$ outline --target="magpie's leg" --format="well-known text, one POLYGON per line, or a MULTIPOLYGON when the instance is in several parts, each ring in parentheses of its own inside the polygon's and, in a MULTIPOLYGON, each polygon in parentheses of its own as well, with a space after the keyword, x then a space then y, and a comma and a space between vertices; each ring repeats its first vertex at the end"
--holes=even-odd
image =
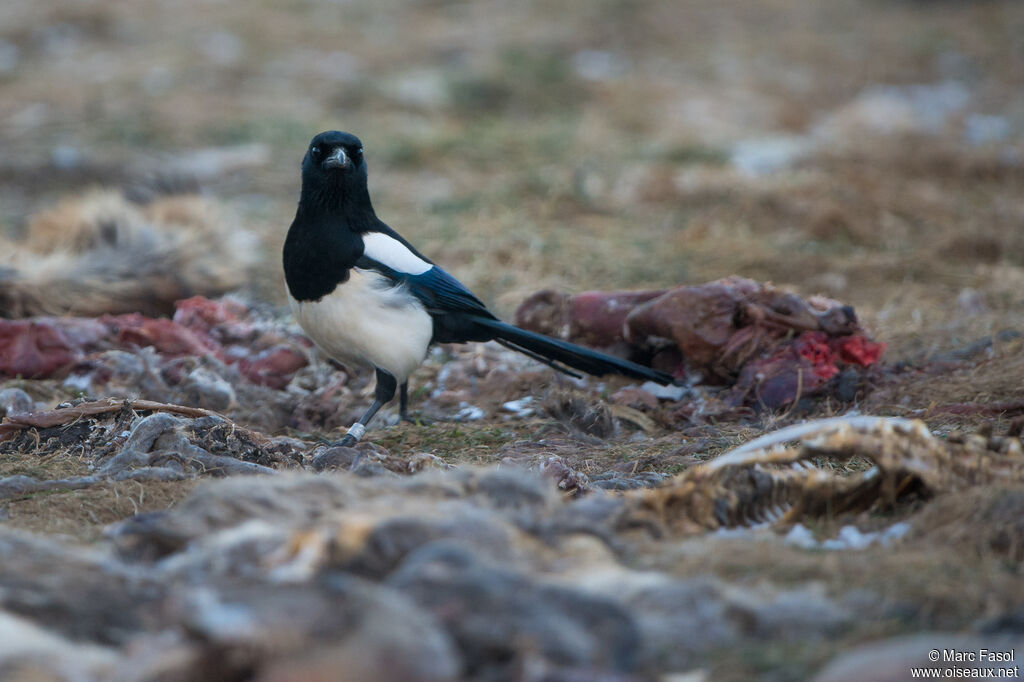
POLYGON ((400 386, 399 396, 400 398, 400 420, 419 425, 431 424, 430 420, 420 416, 413 417, 408 410, 408 380, 400 386))
POLYGON ((404 381, 399 388, 399 405, 400 409, 399 414, 401 420, 406 421, 412 421, 408 413, 408 381, 404 381))
POLYGON ((344 437, 337 445, 351 447, 359 441, 365 432, 366 426, 379 410, 384 405, 393 399, 397 388, 397 380, 393 375, 379 368, 375 368, 376 376, 375 399, 363 415, 348 431, 344 437))

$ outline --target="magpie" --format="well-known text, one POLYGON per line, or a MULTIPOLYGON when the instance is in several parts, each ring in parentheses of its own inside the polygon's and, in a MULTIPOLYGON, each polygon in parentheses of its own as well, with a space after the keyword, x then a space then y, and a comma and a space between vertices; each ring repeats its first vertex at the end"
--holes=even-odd
POLYGON ((407 420, 409 374, 423 362, 431 344, 492 340, 576 377, 572 369, 599 376, 614 373, 667 385, 673 382, 671 375, 563 341, 551 338, 502 322, 465 286, 426 257, 376 215, 369 195, 367 166, 362 142, 352 134, 329 130, 314 136, 302 161, 301 190, 296 215, 288 231, 283 251, 283 264, 291 309, 306 334, 329 356, 342 363, 373 367, 376 375, 375 400, 338 444, 352 446, 361 438, 370 419, 400 391, 400 415, 407 420))

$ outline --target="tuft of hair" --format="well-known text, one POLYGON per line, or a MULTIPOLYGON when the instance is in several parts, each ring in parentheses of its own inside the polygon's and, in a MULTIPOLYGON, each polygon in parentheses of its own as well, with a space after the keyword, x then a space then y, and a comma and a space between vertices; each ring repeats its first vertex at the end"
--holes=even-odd
POLYGON ((116 190, 97 190, 66 200, 32 217, 21 240, 0 242, 0 316, 14 318, 47 315, 91 316, 135 312, 152 315, 172 314, 174 301, 196 295, 217 296, 244 285, 259 257, 257 240, 216 203, 196 194, 156 196, 144 204, 132 203, 116 190))
POLYGON ((541 404, 542 410, 567 428, 571 433, 589 436, 604 440, 614 435, 616 430, 614 418, 607 404, 603 401, 580 391, 557 388, 546 394, 541 404))

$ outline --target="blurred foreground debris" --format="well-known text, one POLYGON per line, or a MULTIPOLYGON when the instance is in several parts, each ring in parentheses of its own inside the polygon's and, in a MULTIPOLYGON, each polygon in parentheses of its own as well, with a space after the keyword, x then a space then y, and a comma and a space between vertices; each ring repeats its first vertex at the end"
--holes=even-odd
POLYGON ((154 316, 173 313, 175 301, 197 295, 218 296, 247 284, 249 268, 259 260, 256 238, 233 221, 219 205, 194 193, 179 193, 178 185, 166 182, 160 186, 150 182, 146 190, 132 189, 132 201, 115 191, 96 191, 64 202, 31 218, 22 239, 0 243, 0 316, 10 318, 50 315, 96 316, 105 314, 140 313, 154 316))
POLYGON ((201 487, 173 510, 136 516, 110 528, 103 547, 88 550, 63 542, 0 529, 0 548, 9 559, 0 578, 7 645, 0 651, 0 670, 29 670, 48 679, 191 680, 328 680, 343 670, 347 680, 561 679, 635 681, 693 666, 707 647, 734 645, 750 633, 766 639, 836 631, 853 617, 841 602, 811 589, 728 585, 708 576, 678 578, 663 572, 634 570, 617 559, 607 519, 618 502, 608 497, 586 509, 568 504, 545 482, 520 470, 491 468, 426 473, 414 478, 364 478, 338 474, 232 478, 201 487), (74 639, 76 647, 59 646, 60 656, 44 656, 34 642, 59 643, 74 639), (799 612, 784 606, 800 602, 799 612))
MULTIPOLYGON (((825 591, 813 583, 783 586, 764 580, 731 583, 716 577, 641 566, 659 556, 680 537, 774 518, 782 522, 932 496, 948 497, 998 482, 1011 492, 979 513, 980 523, 1021 509, 1024 498, 1012 484, 1024 480, 1020 442, 1016 437, 975 435, 939 441, 918 422, 856 417, 808 423, 769 434, 653 490, 617 495, 599 491, 572 502, 543 477, 512 467, 429 469, 414 476, 379 475, 372 470, 350 473, 283 472, 275 476, 235 476, 205 483, 171 510, 135 515, 108 528, 105 542, 93 549, 0 528, 0 550, 6 558, 0 577, 0 626, 5 634, 0 668, 52 680, 318 680, 335 679, 339 669, 351 680, 562 679, 636 681, 652 679, 698 666, 709 649, 837 636, 856 623, 905 615, 905 606, 861 589, 825 591), (869 457, 876 468, 843 477, 814 466, 811 460, 845 461, 869 457)), ((97 475, 104 471, 151 471, 171 465, 173 452, 215 451, 209 433, 231 429, 207 415, 173 414, 169 406, 135 405, 151 408, 97 465, 97 475)), ((1017 557, 1021 528, 993 528, 988 540, 1000 556, 1017 557)), ((272 441, 241 430, 236 436, 245 445, 228 458, 268 452, 272 441)), ((937 522, 925 516, 900 542, 910 542, 937 522)), ((299 459, 286 457, 267 463, 273 468, 292 467, 299 459)), ((79 405, 81 416, 118 406, 79 405)), ((33 417, 40 425, 54 422, 54 414, 33 417)), ((339 462, 347 453, 320 453, 339 462)))
POLYGON ((550 291, 537 292, 521 304, 515 314, 516 323, 529 329, 600 348, 633 359, 645 360, 658 369, 707 383, 733 386, 729 402, 777 409, 805 397, 830 392, 845 402, 853 399, 864 369, 877 363, 886 346, 868 339, 851 307, 821 296, 804 299, 790 292, 737 276, 698 286, 684 286, 668 290, 628 292, 588 292, 574 296, 550 291))

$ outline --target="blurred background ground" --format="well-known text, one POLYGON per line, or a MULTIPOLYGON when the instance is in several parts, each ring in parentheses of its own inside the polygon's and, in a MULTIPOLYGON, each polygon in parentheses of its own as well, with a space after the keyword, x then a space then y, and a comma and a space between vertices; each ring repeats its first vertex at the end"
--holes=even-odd
MULTIPOLYGON (((0 5, 0 233, 16 238, 31 214, 90 187, 128 185, 159 171, 189 175, 259 237, 264 257, 247 297, 279 306, 285 300, 279 253, 298 193, 298 165, 309 138, 321 129, 345 129, 364 139, 377 213, 507 318, 526 295, 545 287, 573 291, 690 285, 735 274, 788 286, 805 295, 823 293, 853 305, 875 339, 889 344, 886 361, 918 367, 931 360, 971 360, 938 374, 907 374, 862 399, 862 410, 920 417, 938 403, 1002 404, 1024 399, 1024 343, 1003 329, 1024 331, 1024 3, 1006 1, 794 0, 471 2, 373 0, 249 2, 135 0, 109 1, 10 0, 0 5)), ((791 651, 753 649, 720 665, 737 675, 780 669, 783 678, 800 678, 829 654, 795 645, 791 651)), ((444 444, 471 434, 473 462, 510 441, 504 424, 442 429, 444 444)), ((757 568, 782 581, 822 575, 790 548, 757 568)), ((398 427, 376 437, 392 450, 430 449, 436 433, 398 427)), ((932 428, 976 427, 1000 412, 930 415, 932 428)), ((13 511, 31 529, 63 531, 65 516, 40 524, 39 497, 13 511)), ((691 563, 700 570, 736 573, 736 552, 722 551, 691 563)), ((677 434, 663 433, 664 442, 631 447, 634 458, 675 448, 677 434)), ((165 506, 187 491, 164 485, 147 502, 165 506)), ((933 549, 888 570, 915 576, 933 549)), ((131 491, 122 491, 115 519, 139 508, 131 491)), ((89 499, 100 511, 92 528, 112 520, 108 502, 89 499)), ((723 427, 726 436, 749 435, 749 425, 723 427)), ((978 614, 966 613, 941 624, 957 628, 978 614)), ((996 561, 982 564, 1004 586, 996 561)), ((877 629, 887 634, 908 626, 887 622, 877 629)), ((918 613, 909 624, 933 623, 918 613)))
POLYGON ((573 291, 697 283, 736 273, 795 286, 803 293, 825 292, 851 303, 898 357, 952 345, 998 329, 1007 313, 1020 309, 1024 252, 1024 10, 1015 2, 689 2, 563 1, 552 3, 444 2, 44 2, 5 2, 0 19, 0 217, 4 231, 16 234, 28 214, 80 187, 124 181, 155 166, 193 170, 208 193, 230 203, 264 239, 269 264, 257 287, 273 301, 283 300, 276 257, 297 197, 299 159, 312 133, 333 127, 356 132, 365 141, 378 213, 507 315, 529 293, 547 285, 573 291))

